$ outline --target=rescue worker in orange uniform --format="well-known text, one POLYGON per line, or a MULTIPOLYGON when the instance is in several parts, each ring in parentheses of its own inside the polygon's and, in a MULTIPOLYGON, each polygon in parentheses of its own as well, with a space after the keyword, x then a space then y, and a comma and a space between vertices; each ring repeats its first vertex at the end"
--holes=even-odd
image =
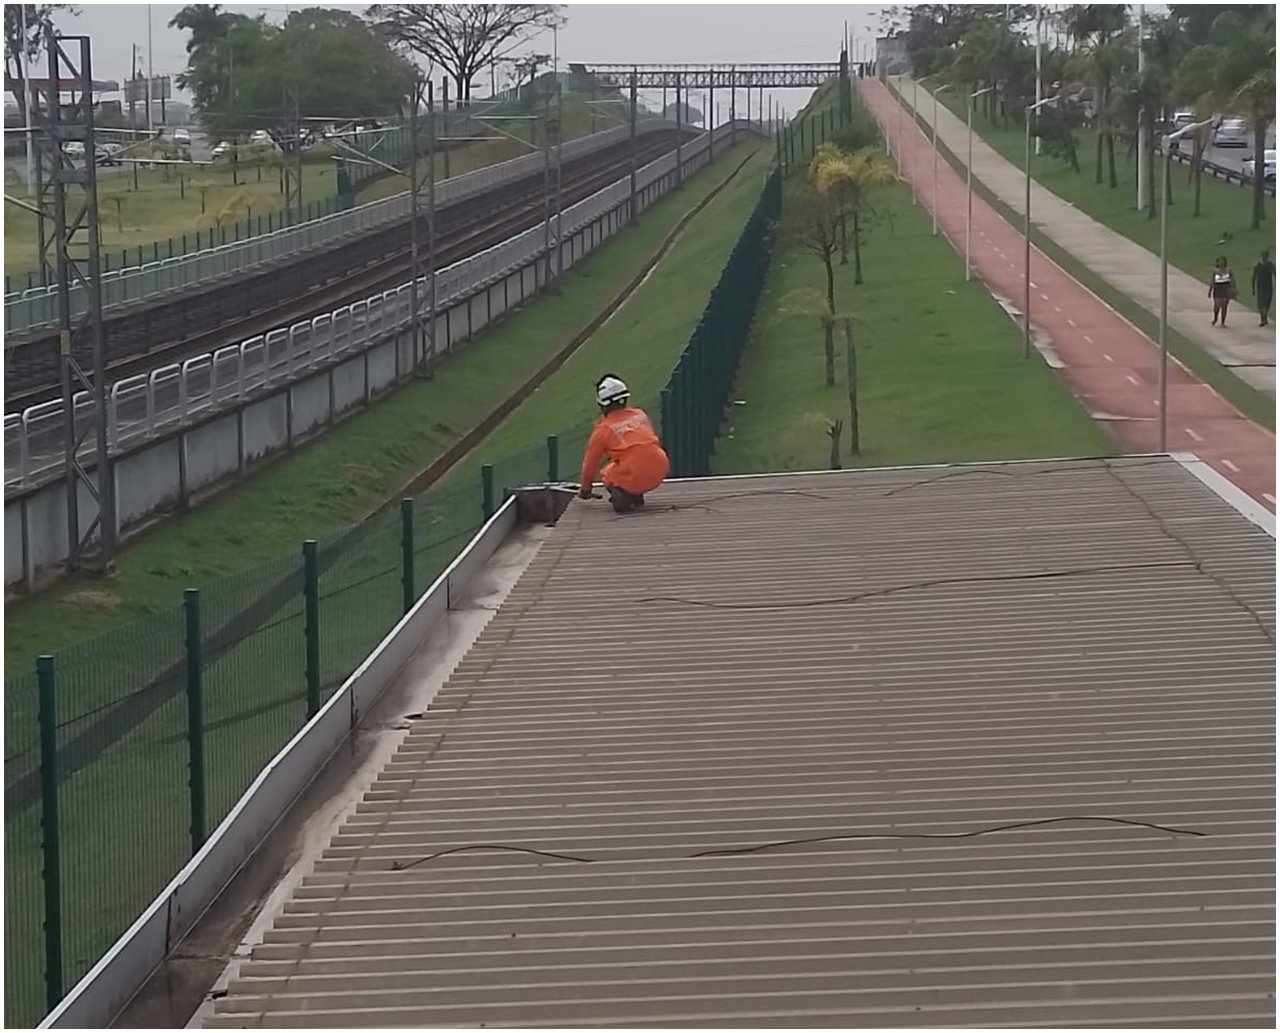
POLYGON ((592 498, 592 486, 603 459, 610 460, 599 475, 616 513, 623 513, 644 505, 644 495, 656 489, 669 474, 670 463, 648 416, 643 410, 629 406, 629 388, 620 378, 608 373, 596 383, 596 400, 603 414, 594 427, 586 449, 580 479, 580 498, 592 498))

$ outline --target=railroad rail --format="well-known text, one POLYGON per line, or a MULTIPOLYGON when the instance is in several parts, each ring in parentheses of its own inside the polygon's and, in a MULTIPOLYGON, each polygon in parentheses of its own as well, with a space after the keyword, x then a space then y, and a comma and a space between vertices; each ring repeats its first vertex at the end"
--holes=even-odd
MULTIPOLYGON (((180 357, 205 352, 335 308, 335 302, 344 303, 385 288, 391 280, 401 283, 409 261, 411 228, 407 220, 342 248, 198 297, 179 300, 167 309, 139 313, 135 327, 107 327, 108 376, 112 380, 156 368, 180 357)), ((539 174, 509 185, 498 194, 485 194, 437 212, 437 265, 447 264, 495 244, 539 220, 544 202, 544 177, 539 174)), ((6 415, 59 396, 56 339, 48 338, 13 350, 6 378, 6 415)), ((566 203, 572 203, 617 178, 619 168, 630 166, 630 146, 617 146, 565 165, 563 191, 566 203)), ((673 147, 674 134, 652 134, 638 144, 638 162, 650 161, 673 147)))
MULTIPOLYGON (((119 380, 112 385, 107 405, 108 439, 112 455, 165 435, 216 410, 221 411, 268 389, 276 390, 342 357, 363 352, 403 331, 410 319, 410 285, 404 279, 406 265, 387 262, 363 286, 344 293, 349 300, 335 308, 331 291, 325 308, 298 319, 265 324, 250 338, 119 380)), ((503 241, 475 254, 476 236, 457 250, 474 253, 436 271, 437 311, 443 312, 546 252, 540 200, 503 216, 502 228, 490 227, 503 241)), ((5 416, 5 492, 33 487, 57 477, 63 463, 63 400, 57 398, 5 416)), ((630 156, 616 160, 564 190, 567 198, 562 240, 628 200, 630 156)), ((674 170, 676 154, 669 148, 661 156, 644 164, 637 172, 637 189, 643 191, 674 170)), ((705 133, 684 150, 683 165, 708 149, 705 133)), ((87 466, 97 461, 94 443, 86 441, 76 458, 87 466)), ((90 412, 89 399, 83 393, 76 398, 77 418, 90 412)), ((427 290, 425 277, 419 280, 421 298, 427 290)))
MULTIPOLYGON (((104 272, 101 278, 104 309, 140 304, 155 297, 194 288, 203 289, 212 280, 332 246, 405 218, 411 205, 407 191, 345 211, 194 252, 104 272)), ((437 186, 437 204, 442 207, 464 200, 540 170, 544 159, 540 151, 442 181, 437 186)), ((40 328, 56 326, 59 317, 56 286, 39 286, 5 295, 5 334, 28 335, 40 328)), ((622 143, 629 138, 629 127, 621 126, 564 143, 562 158, 572 161, 622 143)), ((674 121, 647 119, 637 122, 637 136, 675 129, 674 121)), ((72 287, 73 304, 83 306, 81 288, 72 287)))

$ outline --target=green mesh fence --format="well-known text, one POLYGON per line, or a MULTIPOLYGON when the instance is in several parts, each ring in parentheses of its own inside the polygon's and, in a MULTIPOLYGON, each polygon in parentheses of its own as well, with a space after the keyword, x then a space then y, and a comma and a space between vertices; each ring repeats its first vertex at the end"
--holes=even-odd
MULTIPOLYGON (((308 577, 302 542, 289 555, 175 596, 172 607, 58 654, 52 661, 53 722, 41 724, 40 683, 33 670, 9 673, 5 687, 5 1025, 31 1027, 110 947, 208 838, 267 764, 388 633, 411 602, 428 590, 512 489, 553 480, 574 483, 592 424, 583 423, 513 454, 489 457, 482 449, 407 506, 391 506, 350 530, 315 542, 314 583, 308 577), (61 911, 52 937, 45 935, 46 897, 61 911), (60 885, 44 879, 45 859, 56 856, 60 885), (57 769, 42 765, 42 741, 53 743, 57 769), (50 804, 57 807, 57 827, 44 829, 41 815, 50 804), (61 953, 61 965, 51 964, 47 948, 61 953)), ((691 420, 698 401, 722 407, 740 343, 726 346, 727 334, 744 338, 761 278, 765 224, 778 204, 775 172, 663 397, 663 427, 669 450, 688 467, 709 439, 710 416, 691 420), (676 409, 669 407, 672 392, 684 392, 676 409)), ((636 401, 655 412, 657 398, 636 401)))

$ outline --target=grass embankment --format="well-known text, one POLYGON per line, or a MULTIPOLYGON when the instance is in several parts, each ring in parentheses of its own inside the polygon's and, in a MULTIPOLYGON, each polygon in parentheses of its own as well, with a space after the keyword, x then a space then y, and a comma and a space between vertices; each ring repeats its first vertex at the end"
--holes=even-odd
MULTIPOLYGON (((1174 164, 1171 179, 1173 202, 1167 219, 1169 263, 1201 281, 1206 281, 1217 255, 1225 254, 1242 285, 1242 303, 1248 306, 1248 278, 1262 248, 1275 249, 1276 232, 1275 199, 1265 197, 1267 217, 1258 229, 1251 229, 1252 190, 1202 173, 1201 214, 1195 217, 1190 166, 1174 164), (1220 245, 1226 234, 1231 238, 1220 245)), ((1093 132, 1077 132, 1076 140, 1081 170, 1075 173, 1065 160, 1045 154, 1032 158, 1032 178, 1094 219, 1157 254, 1159 250, 1159 220, 1136 208, 1137 157, 1120 139, 1116 146, 1117 187, 1111 189, 1104 155, 1103 184, 1095 183, 1096 137, 1093 132)), ((1001 155, 1021 169, 1025 162, 1024 130, 1012 120, 1008 130, 975 112, 974 131, 1001 155)), ((963 103, 945 92, 939 97, 960 119, 965 117, 963 103)), ((1158 199, 1161 187, 1159 166, 1154 184, 1158 199)), ((1243 158, 1252 154, 1252 148, 1240 152, 1243 158)))
MULTIPOLYGON (((563 293, 542 298, 533 311, 515 316, 445 362, 433 380, 410 383, 311 444, 188 513, 174 517, 124 547, 117 559, 117 573, 108 581, 77 575, 6 609, 5 661, 9 668, 27 670, 38 652, 50 652, 177 603, 184 589, 295 551, 303 537, 317 537, 358 519, 461 438, 592 318, 643 266, 675 224, 745 156, 749 145, 739 145, 647 211, 638 226, 626 229, 585 262, 566 272, 563 293)), ((537 437, 586 420, 591 414, 589 385, 597 362, 613 361, 634 382, 638 398, 661 387, 697 318, 760 187, 761 158, 750 164, 691 226, 680 243, 638 293, 553 382, 547 384, 484 445, 485 457, 538 446, 537 437)))
MULTIPOLYGON (((1252 387, 1203 348, 1169 326, 1165 330, 1170 353, 1194 375, 1218 392, 1244 415, 1258 424, 1275 430, 1275 398, 1252 387)), ((1033 228, 1032 239, 1035 246, 1087 289, 1113 308, 1154 342, 1158 336, 1158 317, 1128 295, 1109 284, 1038 228, 1033 228)), ((1016 226, 1022 226, 1022 217, 997 197, 980 180, 974 179, 974 190, 1007 221, 1016 226)), ((1237 195, 1244 190, 1206 176, 1204 186, 1214 185, 1220 203, 1242 204, 1237 195)), ((956 171, 963 174, 965 167, 961 159, 939 140, 940 154, 956 171)), ((1134 210, 1127 215, 1133 221, 1146 219, 1134 210)), ((1090 180, 1093 191, 1105 190, 1119 196, 1120 188, 1114 193, 1107 187, 1095 187, 1090 180)), ((1243 218, 1247 228, 1249 211, 1245 208, 1243 218)), ((1274 207, 1270 223, 1274 235, 1274 207)), ((1174 213, 1179 209, 1171 207, 1170 228, 1174 213)), ((1249 258, 1246 268, 1251 269, 1253 259, 1249 258)), ((1181 218, 1188 219, 1185 206, 1181 218)), ((1117 232, 1124 232, 1118 225, 1117 232)))
POLYGON ((842 335, 837 334, 837 386, 824 387, 822 333, 817 320, 783 313, 783 298, 797 288, 823 289, 822 262, 809 253, 796 248, 776 256, 763 297, 756 339, 749 345, 734 397, 745 404, 732 406, 712 467, 719 474, 828 468, 831 443, 825 429, 829 420, 844 420, 842 459, 846 467, 1105 454, 1115 451, 1114 442, 1078 405, 1066 387, 1036 354, 1024 360, 1019 330, 978 281, 964 283, 962 262, 941 237, 933 237, 925 210, 912 205, 907 187, 893 186, 875 190, 871 204, 878 214, 864 253, 864 285, 854 285, 853 263, 836 267, 837 308, 856 313, 855 338, 858 343, 861 455, 850 456, 842 335))

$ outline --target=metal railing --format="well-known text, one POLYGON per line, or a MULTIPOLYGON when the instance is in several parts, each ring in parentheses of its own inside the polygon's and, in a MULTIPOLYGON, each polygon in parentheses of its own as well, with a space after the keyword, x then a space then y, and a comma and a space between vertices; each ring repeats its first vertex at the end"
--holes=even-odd
MULTIPOLYGON (((408 217, 410 196, 406 192, 303 223, 196 252, 111 271, 101 275, 103 308, 132 304, 163 293, 186 291, 218 277, 284 260, 303 252, 325 247, 408 217)), ((439 182, 435 201, 440 207, 458 203, 501 184, 541 170, 545 159, 540 151, 439 182)), ((60 321, 56 286, 38 286, 5 297, 5 334, 18 334, 55 325, 60 321)), ((564 143, 563 160, 571 160, 618 144, 629 138, 629 126, 621 126, 564 143)), ((637 125, 637 134, 643 135, 676 127, 674 121, 654 118, 637 125)), ((84 314, 83 288, 76 286, 70 291, 74 316, 84 314)))
MULTIPOLYGON (((229 406, 271 387, 280 387, 339 358, 362 352, 410 324, 412 280, 306 321, 280 327, 236 344, 120 380, 111 386, 107 404, 108 446, 112 455, 164 435, 218 407, 229 406)), ((64 464, 65 421, 62 399, 54 399, 4 417, 5 489, 27 488, 58 475, 64 464)), ((547 251, 546 224, 539 224, 506 241, 435 272, 437 316, 547 251)), ((629 175, 563 211, 561 240, 629 199, 629 175)), ((676 154, 673 150, 637 170, 637 191, 655 182, 675 169, 676 154)), ((710 144, 705 133, 682 149, 682 162, 700 157, 710 144)), ((77 423, 91 419, 92 404, 86 392, 75 396, 77 423)), ((82 464, 96 461, 96 446, 87 440, 77 455, 82 464)), ((418 278, 419 298, 428 297, 427 277, 418 278)), ((731 131, 727 124, 714 131, 719 140, 731 131)))

